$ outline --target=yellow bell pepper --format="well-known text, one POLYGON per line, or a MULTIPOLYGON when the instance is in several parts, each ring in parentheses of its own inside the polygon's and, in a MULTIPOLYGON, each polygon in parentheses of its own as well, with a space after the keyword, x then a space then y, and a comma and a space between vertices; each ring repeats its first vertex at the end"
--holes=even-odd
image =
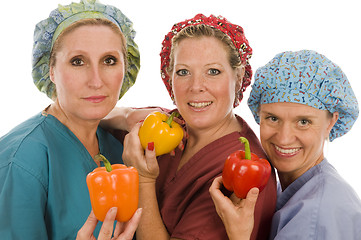
POLYGON ((139 136, 142 147, 146 149, 149 143, 154 142, 155 151, 157 156, 165 154, 170 152, 178 146, 181 141, 183 137, 183 130, 179 124, 173 121, 173 119, 177 113, 173 112, 169 117, 165 114, 158 112, 152 112, 147 116, 139 130, 139 136))

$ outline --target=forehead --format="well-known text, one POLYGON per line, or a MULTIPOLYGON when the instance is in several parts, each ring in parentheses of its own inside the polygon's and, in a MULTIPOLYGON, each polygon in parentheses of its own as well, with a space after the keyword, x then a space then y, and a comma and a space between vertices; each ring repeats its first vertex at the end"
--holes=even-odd
POLYGON ((92 18, 88 19, 82 19, 73 23, 64 29, 62 31, 56 39, 55 42, 61 42, 64 37, 68 35, 73 33, 73 32, 85 27, 86 28, 90 28, 105 27, 112 30, 115 34, 117 34, 121 37, 123 37, 123 34, 119 28, 116 24, 106 19, 101 19, 103 18, 95 19, 92 18))
POLYGON ((97 32, 103 32, 107 34, 118 35, 120 39, 120 35, 118 32, 120 31, 118 31, 111 26, 109 25, 105 25, 100 23, 98 24, 84 24, 75 26, 66 31, 64 31, 64 35, 63 36, 64 38, 68 36, 75 35, 84 35, 93 35, 93 37, 96 37, 97 32))
POLYGON ((279 116, 289 117, 310 116, 316 117, 319 116, 323 116, 327 111, 314 108, 304 104, 295 103, 287 102, 280 102, 276 103, 262 104, 260 106, 260 114, 273 114, 279 116))
POLYGON ((76 28, 69 32, 60 39, 58 39, 62 41, 62 45, 69 46, 85 47, 87 44, 91 44, 98 45, 97 48, 101 48, 107 46, 117 46, 121 49, 122 40, 121 36, 112 29, 111 27, 103 25, 84 25, 76 28))
POLYGON ((205 57, 220 58, 227 58, 228 56, 227 48, 225 46, 221 41, 214 37, 203 36, 201 37, 195 37, 182 39, 178 44, 174 46, 174 52, 175 58, 177 58, 185 56, 189 56, 201 58, 205 57))

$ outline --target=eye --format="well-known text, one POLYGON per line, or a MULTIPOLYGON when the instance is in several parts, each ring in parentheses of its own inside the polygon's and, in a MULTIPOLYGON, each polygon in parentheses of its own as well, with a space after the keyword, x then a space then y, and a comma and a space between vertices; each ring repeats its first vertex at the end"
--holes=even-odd
POLYGON ((265 118, 267 119, 271 122, 277 122, 278 120, 278 118, 274 116, 269 116, 265 118))
POLYGON ((181 69, 179 70, 175 73, 179 76, 185 76, 189 74, 189 71, 185 69, 181 69))
POLYGON ((208 74, 214 76, 215 76, 221 73, 218 69, 212 68, 208 70, 208 74))
POLYGON ((111 56, 112 57, 109 57, 105 58, 104 63, 107 65, 115 65, 117 63, 117 59, 116 58, 111 56))
POLYGON ((261 121, 263 124, 267 124, 269 126, 276 126, 278 125, 280 120, 279 119, 279 118, 273 115, 266 114, 262 116, 262 114, 259 116, 261 117, 261 121))
POLYGON ((303 128, 309 126, 311 123, 311 121, 307 119, 302 119, 298 121, 298 125, 303 128))
POLYGON ((71 64, 74 66, 83 66, 84 64, 84 62, 81 58, 77 57, 72 59, 71 60, 71 64))

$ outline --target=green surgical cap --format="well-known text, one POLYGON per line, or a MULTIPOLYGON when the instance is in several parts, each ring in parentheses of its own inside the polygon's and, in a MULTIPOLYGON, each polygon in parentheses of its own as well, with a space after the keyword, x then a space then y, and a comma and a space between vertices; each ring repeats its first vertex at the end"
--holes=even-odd
POLYGON ((89 19, 102 18, 110 20, 118 26, 125 37, 127 50, 128 64, 128 68, 123 80, 122 88, 120 94, 119 99, 123 96, 130 87, 134 85, 138 73, 140 68, 140 56, 138 47, 134 40, 136 32, 133 28, 133 24, 120 10, 113 6, 101 4, 95 0, 81 0, 81 3, 75 3, 65 6, 59 5, 57 9, 53 10, 50 14, 48 18, 38 23, 35 28, 34 33, 34 37, 32 67, 32 74, 34 83, 40 91, 46 93, 48 97, 52 99, 56 91, 55 86, 50 79, 49 72, 49 60, 53 44, 61 32, 73 23, 83 19, 89 19))

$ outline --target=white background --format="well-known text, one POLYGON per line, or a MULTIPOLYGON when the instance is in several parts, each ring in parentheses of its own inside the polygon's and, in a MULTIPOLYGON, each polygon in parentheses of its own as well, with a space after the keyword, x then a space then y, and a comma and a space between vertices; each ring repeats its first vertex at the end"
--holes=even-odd
MULTIPOLYGON (((193 17, 198 13, 220 15, 224 16, 230 21, 242 26, 253 50, 253 55, 251 62, 254 72, 259 67, 265 64, 278 53, 287 50, 295 51, 303 49, 311 49, 323 54, 341 67, 346 74, 356 94, 358 101, 361 102, 361 82, 360 78, 361 62, 361 16, 358 1, 344 0, 305 0, 301 1, 289 0, 255 0, 251 1, 235 0, 209 0, 205 1, 189 0, 174 1, 168 0, 161 1, 113 0, 102 0, 102 3, 113 5, 122 10, 133 22, 137 32, 136 41, 139 46, 141 54, 141 69, 136 83, 128 93, 118 102, 118 106, 160 106, 170 108, 174 107, 161 80, 159 72, 161 42, 174 23, 193 17)), ((16 1, 4 1, 1 5, 0 24, 1 28, 0 61, 1 76, 0 81, 0 108, 1 112, 0 121, 0 137, 16 125, 44 109, 51 102, 44 94, 40 93, 32 82, 31 71, 31 58, 33 31, 36 23, 46 18, 52 10, 56 8, 59 1, 49 0, 16 1)), ((325 149, 325 155, 341 174, 353 187, 361 197, 361 146, 359 138, 361 134, 361 119, 358 119, 350 132, 341 138, 329 143, 325 149)), ((243 117, 258 135, 259 127, 255 122, 244 100, 234 111, 243 117)), ((61 0, 61 4, 65 5, 70 4, 71 0, 61 0)), ((245 94, 245 100, 249 96, 250 87, 245 94)))

